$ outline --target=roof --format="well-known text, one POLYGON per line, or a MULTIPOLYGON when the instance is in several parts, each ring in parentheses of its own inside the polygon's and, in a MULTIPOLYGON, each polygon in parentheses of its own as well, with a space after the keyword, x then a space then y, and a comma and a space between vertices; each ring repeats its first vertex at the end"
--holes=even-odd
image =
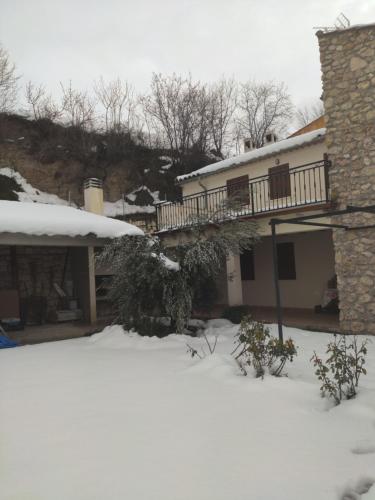
POLYGON ((126 235, 144 235, 143 231, 132 224, 98 215, 82 210, 67 206, 13 201, 0 200, 0 233, 20 233, 35 236, 63 236, 72 237, 93 235, 98 238, 112 239, 118 237, 126 235))
POLYGON ((184 182, 195 177, 206 176, 237 166, 244 165, 268 157, 273 156, 281 152, 285 152, 291 150, 306 146, 313 143, 320 142, 324 139, 326 128, 321 128, 301 135, 286 139, 280 141, 242 154, 234 157, 230 158, 211 164, 187 174, 183 175, 177 177, 177 182, 184 182))
POLYGON ((318 117, 288 136, 288 138, 295 137, 295 136, 305 134, 305 133, 325 127, 325 116, 323 115, 319 117, 318 117))

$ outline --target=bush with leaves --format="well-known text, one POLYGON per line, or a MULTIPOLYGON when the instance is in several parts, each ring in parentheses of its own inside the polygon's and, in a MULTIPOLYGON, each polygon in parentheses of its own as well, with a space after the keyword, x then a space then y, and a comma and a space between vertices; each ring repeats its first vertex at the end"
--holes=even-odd
POLYGON ((147 236, 125 236, 116 240, 104 249, 98 261, 112 267, 114 275, 110 288, 109 297, 114 304, 117 311, 117 320, 129 328, 144 324, 144 317, 166 315, 170 317, 172 326, 178 333, 182 333, 190 318, 194 301, 198 295, 198 289, 202 284, 215 278, 223 268, 226 258, 231 254, 236 254, 253 246, 258 238, 257 227, 254 222, 237 220, 218 225, 207 232, 205 225, 198 224, 191 227, 188 240, 179 244, 172 248, 165 247, 160 239, 147 236))
POLYGON ((236 354, 235 358, 238 363, 243 374, 247 375, 247 371, 245 365, 251 366, 255 369, 256 377, 263 377, 267 371, 272 375, 277 376, 281 375, 287 361, 292 362, 297 353, 296 348, 292 339, 288 339, 284 342, 270 335, 270 331, 263 323, 252 320, 250 316, 247 316, 242 319, 241 324, 237 338, 238 338, 237 345, 232 354, 236 354))
POLYGON ((337 405, 344 399, 350 399, 356 396, 360 375, 366 374, 365 364, 367 351, 367 338, 359 346, 356 335, 350 338, 345 335, 340 335, 334 334, 334 339, 328 343, 326 351, 328 357, 325 362, 319 357, 315 351, 311 359, 316 369, 315 373, 317 377, 322 383, 320 389, 322 397, 327 397, 332 398, 337 405))

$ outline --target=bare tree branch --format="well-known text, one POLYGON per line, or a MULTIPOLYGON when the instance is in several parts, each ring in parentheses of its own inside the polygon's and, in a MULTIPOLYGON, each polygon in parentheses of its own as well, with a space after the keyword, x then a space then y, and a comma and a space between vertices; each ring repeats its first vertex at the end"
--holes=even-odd
POLYGON ((28 114, 32 114, 31 115, 35 120, 44 119, 55 120, 60 117, 62 111, 58 107, 52 99, 51 95, 47 95, 45 87, 42 85, 36 85, 30 81, 26 84, 25 91, 25 95, 26 101, 29 106, 28 114))
POLYGON ((323 103, 320 99, 314 103, 310 105, 305 105, 304 107, 298 108, 295 114, 298 126, 301 128, 307 125, 316 119, 324 115, 325 112, 323 103))
POLYGON ((18 81, 20 77, 16 75, 16 69, 14 64, 10 60, 8 52, 0 46, 0 112, 11 112, 14 108, 16 103, 18 91, 18 81))
POLYGON ((289 95, 284 84, 271 82, 257 83, 253 81, 249 81, 240 85, 238 104, 238 110, 236 119, 237 123, 237 133, 240 132, 243 137, 249 138, 256 147, 264 147, 266 134, 273 131, 281 135, 285 130, 287 125, 293 114, 293 106, 289 95))

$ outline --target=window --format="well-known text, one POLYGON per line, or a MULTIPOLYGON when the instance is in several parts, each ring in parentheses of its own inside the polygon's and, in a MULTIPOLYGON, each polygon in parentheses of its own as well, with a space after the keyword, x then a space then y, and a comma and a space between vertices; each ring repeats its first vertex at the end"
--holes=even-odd
POLYGON ((275 199, 290 196, 291 192, 290 176, 289 171, 289 164, 285 164, 270 168, 269 169, 269 183, 270 199, 275 199))
POLYGON ((255 280, 254 254, 254 249, 249 249, 251 250, 245 250, 240 256, 241 279, 243 281, 255 280))
POLYGON ((249 197, 249 179, 248 175, 244 175, 239 177, 227 180, 227 194, 229 199, 230 197, 233 201, 238 202, 242 205, 249 205, 250 202, 249 197))
POLYGON ((295 280, 296 278, 295 258, 294 249, 294 243, 290 242, 283 243, 278 243, 277 246, 278 272, 278 278, 281 280, 295 280))

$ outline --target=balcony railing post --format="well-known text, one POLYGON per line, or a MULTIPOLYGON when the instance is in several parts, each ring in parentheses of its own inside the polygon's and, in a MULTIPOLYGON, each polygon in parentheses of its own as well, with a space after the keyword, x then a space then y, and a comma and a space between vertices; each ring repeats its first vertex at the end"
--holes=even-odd
POLYGON ((250 188, 251 204, 251 212, 253 216, 255 214, 254 203, 254 198, 253 187, 253 183, 250 183, 250 188))
POLYGON ((156 231, 159 231, 159 225, 160 213, 160 209, 159 205, 156 205, 156 231))
POLYGON ((326 153, 324 153, 324 169, 325 189, 325 201, 328 201, 329 199, 329 173, 330 161, 328 158, 328 154, 326 153))

